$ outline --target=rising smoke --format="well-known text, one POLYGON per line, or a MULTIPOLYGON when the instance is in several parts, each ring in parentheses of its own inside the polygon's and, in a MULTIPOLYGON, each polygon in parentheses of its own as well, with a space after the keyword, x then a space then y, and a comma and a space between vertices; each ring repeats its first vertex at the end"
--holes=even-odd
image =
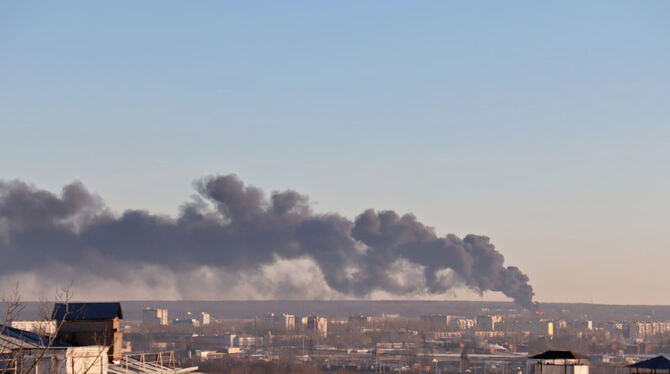
POLYGON ((0 279, 6 281, 27 274, 36 274, 59 279, 102 279, 109 285, 141 277, 144 284, 160 291, 162 283, 177 280, 177 294, 170 297, 187 298, 194 279, 207 279, 225 289, 237 280, 249 289, 272 289, 278 299, 288 294, 308 296, 310 283, 296 285, 282 275, 259 278, 254 276, 270 265, 292 261, 313 263, 323 280, 328 292, 341 296, 368 297, 375 292, 404 296, 420 293, 443 294, 455 287, 466 287, 479 292, 500 291, 524 307, 532 308, 533 291, 526 276, 516 267, 504 265, 504 257, 485 236, 468 235, 462 239, 454 235, 440 237, 410 214, 400 215, 393 211, 366 210, 353 221, 337 214, 318 214, 313 212, 306 196, 293 191, 273 192, 268 199, 260 189, 246 185, 234 175, 206 177, 195 182, 196 196, 183 205, 177 218, 152 214, 142 210, 127 210, 119 216, 112 213, 98 196, 91 193, 79 182, 69 184, 57 195, 18 181, 0 182, 0 279), (411 276, 400 277, 407 269, 411 269, 411 276))

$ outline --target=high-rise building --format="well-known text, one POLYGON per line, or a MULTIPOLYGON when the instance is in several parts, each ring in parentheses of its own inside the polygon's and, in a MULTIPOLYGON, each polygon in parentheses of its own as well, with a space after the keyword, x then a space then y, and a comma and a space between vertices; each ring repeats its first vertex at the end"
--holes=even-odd
POLYGON ((462 331, 474 329, 476 325, 476 320, 471 318, 459 317, 452 316, 449 319, 449 328, 456 331, 462 331))
POLYGON ((279 317, 277 322, 279 327, 284 330, 295 330, 295 316, 290 314, 281 314, 279 317))
POLYGON ((208 313, 202 312, 201 312, 199 317, 199 321, 201 326, 208 325, 210 324, 210 316, 208 313))
POLYGON ((266 313, 262 320, 265 326, 274 330, 278 330, 289 331, 295 329, 295 316, 291 314, 286 314, 284 313, 280 314, 270 313, 266 313))
POLYGON ((482 331, 494 331, 497 323, 501 322, 502 318, 496 315, 478 315, 476 318, 476 326, 477 330, 482 331))
POLYGON ((148 325, 168 325, 168 310, 166 309, 154 308, 148 307, 143 310, 142 314, 142 318, 143 324, 148 325))
POLYGON ((223 336, 224 346, 227 347, 234 347, 238 346, 237 336, 236 334, 232 334, 228 333, 230 334, 224 334, 223 336))
POLYGON ((313 332, 311 333, 317 334, 323 338, 327 338, 328 322, 327 318, 316 316, 308 317, 307 324, 307 330, 313 332))

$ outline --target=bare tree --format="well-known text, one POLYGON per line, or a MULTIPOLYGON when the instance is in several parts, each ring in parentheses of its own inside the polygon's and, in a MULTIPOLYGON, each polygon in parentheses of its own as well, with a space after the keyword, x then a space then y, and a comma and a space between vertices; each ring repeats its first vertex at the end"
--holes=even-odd
POLYGON ((5 338, 6 333, 9 326, 16 317, 23 310, 24 306, 22 305, 19 291, 18 282, 12 292, 8 295, 3 295, 1 298, 2 304, 4 305, 2 319, 0 327, 0 358, 1 356, 0 367, 4 370, 12 370, 16 368, 16 362, 12 357, 11 353, 14 346, 13 339, 5 338))
MULTIPOLYGON (((57 352, 61 349, 68 349, 57 340, 58 334, 71 312, 66 308, 66 313, 56 320, 52 315, 53 305, 57 302, 68 306, 73 296, 71 286, 61 288, 56 293, 55 303, 42 300, 38 306, 39 319, 35 321, 36 325, 33 332, 24 331, 12 327, 25 307, 21 300, 18 284, 10 295, 1 297, 4 305, 2 319, 0 323, 0 370, 4 373, 8 372, 14 374, 46 373, 47 371, 40 370, 40 364, 48 362, 50 374, 57 374, 56 366, 60 364, 57 352)), ((69 363, 66 350, 65 361, 61 365, 71 365, 72 372, 78 374, 88 374, 100 361, 101 365, 107 347, 103 344, 97 344, 93 353, 89 356, 72 357, 69 363), (79 358, 76 366, 73 360, 79 358)))

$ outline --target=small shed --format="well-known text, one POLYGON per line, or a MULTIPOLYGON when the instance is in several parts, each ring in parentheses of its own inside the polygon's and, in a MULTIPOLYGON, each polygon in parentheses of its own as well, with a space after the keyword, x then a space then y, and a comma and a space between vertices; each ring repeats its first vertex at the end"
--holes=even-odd
POLYGON ((83 346, 98 345, 110 347, 108 352, 110 361, 117 361, 121 359, 122 345, 122 334, 120 330, 120 321, 123 317, 120 302, 76 302, 74 303, 56 303, 52 315, 57 325, 57 339, 76 346, 83 346))

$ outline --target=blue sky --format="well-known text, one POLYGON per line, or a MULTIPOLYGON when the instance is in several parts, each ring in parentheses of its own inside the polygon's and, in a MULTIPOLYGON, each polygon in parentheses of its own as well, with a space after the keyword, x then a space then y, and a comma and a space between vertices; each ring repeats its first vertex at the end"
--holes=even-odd
POLYGON ((440 232, 488 234, 511 263, 528 273, 539 300, 668 304, 665 265, 669 262, 670 154, 670 3, 662 1, 524 2, 405 2, 397 1, 291 2, 171 2, 50 2, 4 1, 0 5, 0 179, 18 178, 55 191, 76 178, 101 195, 112 209, 140 208, 173 215, 192 192, 191 181, 207 174, 237 173, 242 179, 267 191, 290 188, 309 194, 317 211, 339 212, 352 218, 367 207, 413 213, 440 232))

